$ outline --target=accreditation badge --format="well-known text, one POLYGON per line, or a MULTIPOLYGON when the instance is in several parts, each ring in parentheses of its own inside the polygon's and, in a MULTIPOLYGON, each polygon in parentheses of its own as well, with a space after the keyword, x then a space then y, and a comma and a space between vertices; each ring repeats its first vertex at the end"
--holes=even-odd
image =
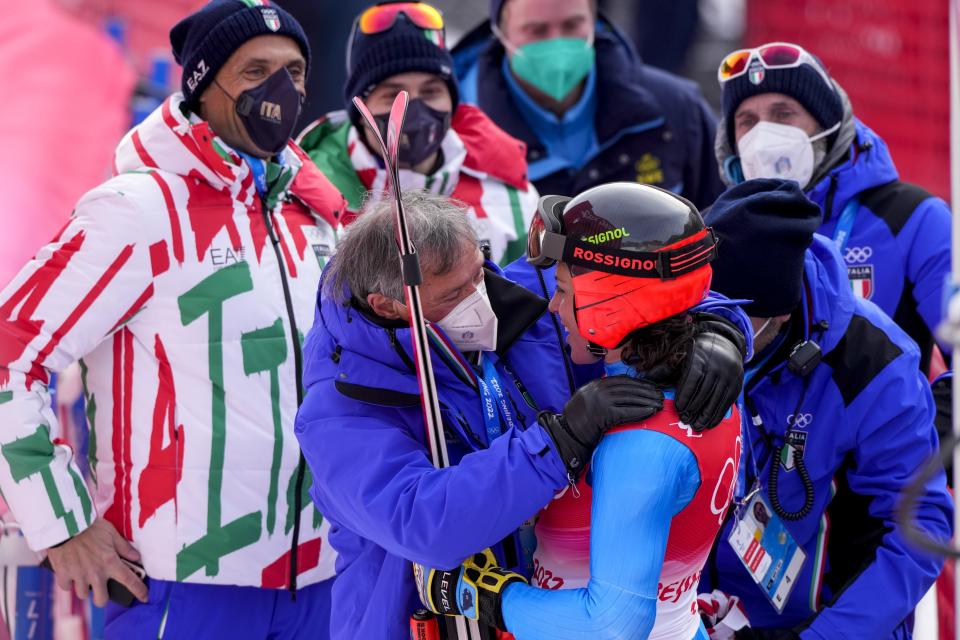
POLYGON ((772 509, 760 490, 756 490, 746 505, 738 510, 734 526, 727 540, 753 579, 765 594, 778 613, 782 613, 807 556, 796 542, 781 520, 772 509))

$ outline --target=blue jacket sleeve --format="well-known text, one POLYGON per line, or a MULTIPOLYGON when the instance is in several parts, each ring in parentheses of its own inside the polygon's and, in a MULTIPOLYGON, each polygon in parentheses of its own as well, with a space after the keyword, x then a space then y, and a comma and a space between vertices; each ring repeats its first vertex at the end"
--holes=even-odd
POLYGON ((637 430, 606 435, 595 452, 592 463, 593 485, 590 550, 590 580, 586 588, 553 591, 517 584, 509 586, 503 596, 503 615, 508 628, 518 640, 558 639, 563 640, 646 639, 655 623, 658 585, 672 517, 690 502, 700 482, 698 468, 692 452, 676 440, 656 432, 637 430))
MULTIPOLYGON (((872 562, 845 588, 835 602, 824 609, 801 635, 803 639, 829 639, 849 637, 885 638, 907 617, 940 573, 944 559, 918 550, 906 542, 895 519, 895 507, 904 487, 922 464, 938 453, 937 436, 933 425, 934 407, 929 387, 918 368, 918 353, 911 351, 895 359, 851 404, 849 416, 858 424, 854 466, 846 475, 851 490, 870 499, 869 514, 881 521, 887 530, 872 562), (902 594, 895 599, 885 596, 893 593, 902 594)), ((918 526, 935 539, 946 541, 951 537, 953 505, 947 489, 945 476, 942 471, 928 483, 916 515, 918 526)))
POLYGON ((321 511, 333 521, 386 549, 389 553, 433 567, 454 568, 470 554, 497 543, 549 502, 567 484, 566 471, 547 434, 536 424, 524 431, 508 430, 487 449, 467 454, 457 465, 444 469, 434 469, 424 446, 405 429, 398 410, 382 415, 365 415, 363 409, 311 421, 303 416, 319 415, 314 404, 328 402, 316 388, 306 398, 297 421, 296 433, 315 480, 311 492, 321 511))
MULTIPOLYGON (((896 238, 900 255, 904 257, 904 266, 907 279, 913 284, 913 295, 919 313, 930 330, 934 333, 944 314, 943 304, 944 288, 951 270, 950 260, 951 250, 951 213, 947 204, 939 198, 931 197, 922 202, 915 210, 896 238)), ((951 350, 949 344, 941 344, 941 349, 951 350)))

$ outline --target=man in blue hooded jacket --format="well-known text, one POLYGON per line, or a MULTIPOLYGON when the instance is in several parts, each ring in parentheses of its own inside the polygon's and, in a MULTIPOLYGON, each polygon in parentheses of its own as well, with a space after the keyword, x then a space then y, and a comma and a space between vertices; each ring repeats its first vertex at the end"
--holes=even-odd
POLYGON ((874 302, 921 346, 921 369, 928 373, 933 345, 933 333, 943 317, 942 291, 950 270, 951 213, 945 202, 914 185, 902 182, 884 141, 855 116, 845 93, 816 57, 793 43, 776 43, 732 52, 722 62, 718 73, 722 91, 722 118, 716 135, 716 154, 724 179, 729 185, 757 177, 794 179, 823 212, 818 232, 833 239, 845 261, 852 290, 859 297, 874 302))
MULTIPOLYGON (((462 209, 441 197, 413 191, 404 195, 411 238, 418 249, 425 278, 421 290, 439 399, 452 468, 433 469, 427 450, 395 241, 390 203, 375 204, 355 221, 324 273, 314 328, 305 343, 305 384, 309 393, 298 414, 296 432, 314 477, 310 494, 331 523, 330 541, 339 553, 330 629, 333 638, 407 638, 407 617, 418 608, 411 561, 438 568, 454 568, 472 553, 492 546, 501 565, 528 573, 529 552, 515 531, 573 480, 606 428, 656 413, 662 406, 662 393, 650 383, 618 376, 592 382, 571 396, 556 353, 556 337, 546 311, 547 301, 504 278, 495 265, 482 259, 475 234, 462 209), (558 413, 559 428, 539 426, 536 416, 543 411, 558 413)), ((676 396, 695 417, 714 405, 728 407, 739 392, 742 350, 707 327, 708 349, 696 344, 688 357, 676 396)))
MULTIPOLYGON (((774 639, 909 638, 912 611, 939 574, 943 561, 908 544, 893 512, 901 493, 918 468, 938 452, 932 394, 918 366, 920 354, 916 344, 872 303, 856 298, 850 290, 845 266, 830 239, 814 234, 820 223, 820 209, 803 195, 795 181, 756 179, 735 186, 720 197, 706 217, 724 249, 713 263, 715 288, 724 294, 754 300, 745 307, 755 329, 755 355, 746 373, 741 505, 724 525, 701 581, 701 590, 719 589, 740 598, 753 628, 738 631, 737 637, 774 639)), ((914 517, 926 534, 942 542, 951 537, 953 504, 941 469, 926 485, 914 517)))
POLYGON ((715 119, 694 83, 643 64, 625 36, 597 12, 595 0, 490 0, 490 19, 469 34, 452 50, 463 102, 476 103, 496 124, 526 144, 529 175, 540 193, 573 195, 601 183, 623 181, 653 184, 684 196, 700 208, 710 205, 722 189, 712 151, 715 119))

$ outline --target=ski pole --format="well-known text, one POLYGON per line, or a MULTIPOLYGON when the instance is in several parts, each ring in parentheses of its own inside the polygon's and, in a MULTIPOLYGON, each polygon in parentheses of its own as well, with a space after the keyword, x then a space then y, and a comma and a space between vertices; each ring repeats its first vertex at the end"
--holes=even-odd
MULTIPOLYGON (((388 122, 386 143, 372 115, 359 97, 354 97, 353 102, 378 141, 386 169, 389 186, 393 200, 393 210, 407 306, 410 313, 410 323, 415 363, 428 444, 433 465, 438 468, 450 467, 429 347, 419 288, 422 278, 418 254, 411 240, 404 213, 399 177, 398 159, 400 138, 410 94, 401 90, 393 102, 388 122)), ((459 640, 483 640, 477 620, 466 620, 463 616, 454 616, 447 620, 448 634, 450 626, 454 627, 452 638, 459 640)))

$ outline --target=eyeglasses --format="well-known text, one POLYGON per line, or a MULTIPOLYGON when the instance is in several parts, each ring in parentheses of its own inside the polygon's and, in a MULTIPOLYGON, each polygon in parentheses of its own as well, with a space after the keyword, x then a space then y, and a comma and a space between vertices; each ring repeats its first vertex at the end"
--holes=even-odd
POLYGON ((346 49, 347 76, 352 68, 352 56, 353 44, 357 34, 372 35, 385 32, 391 29, 396 22, 398 15, 402 13, 416 26, 422 29, 440 32, 440 38, 430 39, 441 48, 445 48, 443 33, 445 29, 445 25, 442 14, 439 10, 432 6, 421 2, 388 2, 379 3, 363 11, 355 20, 346 49))
POLYGON ((808 64, 817 71, 828 86, 833 87, 832 82, 820 62, 800 46, 794 44, 782 42, 774 42, 750 49, 737 50, 727 55, 720 64, 718 71, 718 80, 721 85, 730 80, 748 73, 751 66, 751 60, 756 59, 765 69, 783 69, 799 67, 804 64, 808 64))

